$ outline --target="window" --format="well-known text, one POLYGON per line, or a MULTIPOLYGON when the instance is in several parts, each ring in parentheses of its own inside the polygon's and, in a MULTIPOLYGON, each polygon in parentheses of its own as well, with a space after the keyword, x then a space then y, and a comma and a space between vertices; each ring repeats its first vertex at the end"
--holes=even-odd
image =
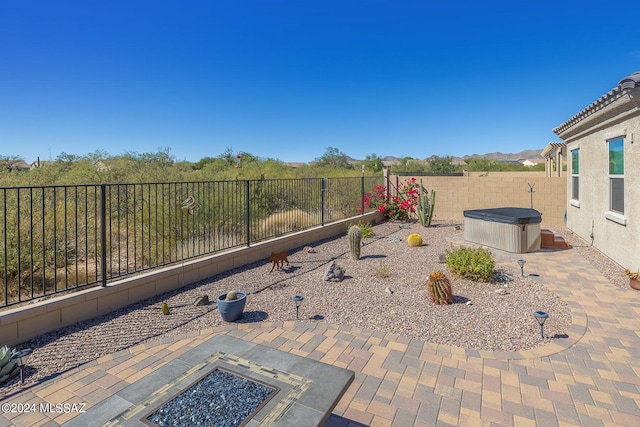
POLYGON ((620 137, 615 139, 609 140, 609 172, 610 194, 610 210, 615 213, 624 214, 624 138, 620 137))
POLYGON ((572 188, 571 199, 578 201, 579 199, 579 150, 578 149, 571 151, 571 176, 572 188))

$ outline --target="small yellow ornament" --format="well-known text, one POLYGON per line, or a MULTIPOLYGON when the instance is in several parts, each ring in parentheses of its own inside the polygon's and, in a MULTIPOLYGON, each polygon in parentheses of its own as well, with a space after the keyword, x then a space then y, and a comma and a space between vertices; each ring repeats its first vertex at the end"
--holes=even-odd
POLYGON ((165 302, 163 302, 161 308, 162 312, 164 315, 168 315, 170 314, 170 310, 167 303, 165 302))

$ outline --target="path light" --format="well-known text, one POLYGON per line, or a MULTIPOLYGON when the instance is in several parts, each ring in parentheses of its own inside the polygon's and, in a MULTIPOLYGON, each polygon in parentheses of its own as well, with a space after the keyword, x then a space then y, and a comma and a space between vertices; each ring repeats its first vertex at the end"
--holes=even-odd
POLYGON ((543 328, 543 326, 546 320, 549 316, 546 312, 541 311, 537 311, 533 313, 533 314, 540 326, 540 330, 541 338, 544 339, 543 328))
POLYGON ((296 320, 300 319, 299 318, 299 307, 301 302, 304 298, 305 297, 298 295, 296 295, 292 297, 292 298, 295 303, 296 307, 296 320))
POLYGON ((26 360, 28 356, 32 353, 32 349, 24 349, 13 354, 12 359, 18 359, 18 365, 20 372, 20 379, 22 385, 24 382, 24 369, 26 365, 26 360))
POLYGON ((523 268, 526 261, 522 259, 518 259, 517 262, 521 269, 521 273, 524 278, 524 273, 523 268))

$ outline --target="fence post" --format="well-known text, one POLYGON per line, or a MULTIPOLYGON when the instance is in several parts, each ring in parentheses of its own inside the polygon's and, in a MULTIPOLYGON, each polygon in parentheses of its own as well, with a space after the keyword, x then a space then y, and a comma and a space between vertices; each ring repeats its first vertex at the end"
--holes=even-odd
POLYGON ((106 225, 107 220, 106 217, 106 185, 101 183, 100 188, 100 219, 101 223, 100 225, 101 247, 101 277, 102 287, 106 287, 107 283, 107 248, 106 225))
MULTIPOLYGON (((364 215, 365 213, 365 203, 364 199, 365 193, 365 183, 364 172, 361 178, 361 215, 364 215)), ((364 170, 364 165, 363 167, 363 172, 364 170)))
POLYGON ((322 178, 321 185, 321 225, 324 226, 325 224, 325 197, 327 178, 325 177, 326 178, 322 178))
POLYGON ((250 198, 249 193, 250 189, 249 180, 245 180, 245 208, 246 236, 246 246, 249 247, 250 245, 251 239, 250 230, 251 232, 250 219, 251 219, 250 214, 250 198))

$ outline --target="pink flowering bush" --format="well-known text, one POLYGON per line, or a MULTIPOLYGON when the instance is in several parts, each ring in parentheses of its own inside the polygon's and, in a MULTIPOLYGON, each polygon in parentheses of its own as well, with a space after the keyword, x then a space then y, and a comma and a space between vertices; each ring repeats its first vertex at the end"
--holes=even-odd
POLYGON ((397 194, 393 196, 387 193, 386 187, 382 185, 376 185, 371 193, 364 194, 365 208, 377 208, 385 217, 395 220, 403 220, 408 218, 410 214, 415 213, 418 200, 420 194, 416 178, 407 179, 398 185, 397 194))

